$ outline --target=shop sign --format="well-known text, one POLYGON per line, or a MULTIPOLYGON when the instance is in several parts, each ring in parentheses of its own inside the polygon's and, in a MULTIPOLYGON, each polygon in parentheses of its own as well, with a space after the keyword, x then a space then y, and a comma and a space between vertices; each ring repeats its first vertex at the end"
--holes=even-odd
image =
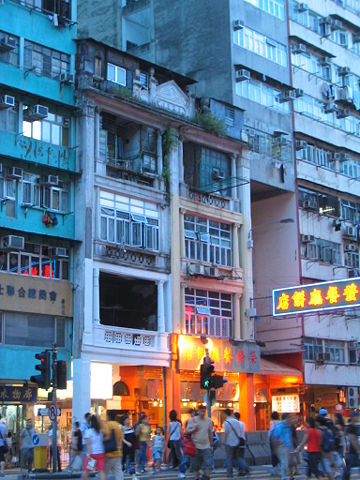
POLYGON ((286 395, 278 395, 272 396, 272 411, 291 413, 296 413, 300 412, 300 402, 298 394, 288 394, 286 395))
POLYGON ((199 370, 204 357, 206 348, 209 352, 209 355, 214 361, 215 370, 223 372, 239 372, 254 373, 260 371, 260 349, 256 344, 244 342, 239 342, 235 345, 230 344, 228 340, 209 338, 205 345, 199 337, 180 335, 178 344, 179 348, 179 369, 184 370, 199 370))
POLYGON ((22 275, 0 273, 0 309, 3 310, 21 312, 43 314, 70 317, 72 316, 72 290, 71 283, 67 281, 46 279, 44 278, 29 277, 22 275))
POLYGON ((304 285, 282 289, 277 289, 272 291, 273 307, 273 316, 287 315, 306 312, 320 311, 344 308, 351 308, 360 306, 360 278, 352 278, 348 279, 304 285))
POLYGON ((27 385, 19 386, 7 386, 3 385, 5 386, 0 386, 0 403, 4 402, 29 403, 35 403, 37 399, 37 387, 25 386, 27 385))

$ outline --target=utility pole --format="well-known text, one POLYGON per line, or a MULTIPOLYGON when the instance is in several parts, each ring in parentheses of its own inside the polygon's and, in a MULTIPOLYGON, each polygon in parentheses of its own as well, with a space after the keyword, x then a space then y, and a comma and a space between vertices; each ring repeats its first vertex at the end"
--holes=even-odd
POLYGON ((209 382, 207 386, 206 387, 206 393, 207 413, 208 417, 211 418, 211 410, 210 389, 210 382, 211 376, 214 370, 214 366, 213 365, 214 361, 210 358, 208 349, 206 349, 205 352, 205 357, 203 361, 203 365, 207 366, 204 368, 205 376, 205 381, 208 380, 209 382))
POLYGON ((52 425, 53 430, 52 433, 53 434, 52 439, 52 448, 53 468, 53 472, 57 471, 57 430, 57 400, 56 396, 57 382, 57 348, 55 343, 54 345, 52 355, 52 378, 53 382, 52 401, 55 408, 55 416, 52 425))

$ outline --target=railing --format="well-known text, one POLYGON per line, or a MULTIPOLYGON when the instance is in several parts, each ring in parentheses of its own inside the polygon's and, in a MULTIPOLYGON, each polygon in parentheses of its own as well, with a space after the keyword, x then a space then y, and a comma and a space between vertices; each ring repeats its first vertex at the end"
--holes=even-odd
POLYGON ((71 20, 71 1, 69 0, 12 0, 19 4, 24 5, 29 8, 47 14, 55 14, 59 16, 58 20, 61 27, 61 17, 67 20, 71 20))
POLYGON ((212 337, 223 338, 230 338, 232 334, 232 318, 230 317, 212 316, 195 314, 191 314, 187 313, 185 320, 185 328, 186 334, 191 335, 207 335, 212 337))

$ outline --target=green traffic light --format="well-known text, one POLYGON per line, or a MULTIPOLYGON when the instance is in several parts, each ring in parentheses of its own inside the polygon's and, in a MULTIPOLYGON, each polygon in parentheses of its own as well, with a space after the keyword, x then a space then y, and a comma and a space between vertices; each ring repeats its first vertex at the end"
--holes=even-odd
POLYGON ((205 380, 204 385, 205 388, 208 388, 210 386, 210 382, 207 378, 207 380, 205 380))

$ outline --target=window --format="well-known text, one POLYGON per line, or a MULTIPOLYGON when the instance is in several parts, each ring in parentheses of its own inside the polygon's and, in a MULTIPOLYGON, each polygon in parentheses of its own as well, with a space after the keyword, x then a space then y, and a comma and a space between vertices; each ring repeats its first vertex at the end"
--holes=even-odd
POLYGON ((4 344, 27 346, 52 347, 55 342, 58 347, 65 347, 65 335, 64 320, 50 316, 37 314, 28 314, 8 312, 3 312, 4 322, 4 344))
MULTIPOLYGON (((69 146, 70 119, 62 115, 49 112, 47 117, 43 120, 30 122, 25 120, 23 122, 23 136, 29 137, 56 145, 69 146)), ((24 106, 25 111, 29 106, 24 106)))
POLYGON ((345 245, 344 262, 345 266, 349 267, 353 269, 358 269, 360 268, 360 264, 359 257, 360 259, 358 247, 356 246, 354 247, 358 250, 356 251, 349 251, 349 245, 345 245))
POLYGON ((314 361, 317 359, 317 355, 323 352, 322 340, 321 339, 313 338, 304 338, 304 359, 306 360, 310 360, 314 361))
POLYGON ((349 345, 349 363, 352 364, 360 364, 360 342, 350 342, 349 345))
POLYGON ((296 46, 294 43, 292 46, 291 61, 292 65, 295 66, 294 72, 297 69, 301 69, 314 75, 323 78, 324 80, 331 81, 331 77, 332 71, 330 65, 324 65, 322 57, 314 55, 314 54, 309 52, 305 53, 301 52, 296 52, 296 46))
POLYGON ((0 31, 0 38, 2 38, 4 43, 6 43, 8 46, 0 51, 0 62, 6 63, 15 66, 19 66, 19 38, 9 34, 3 31, 0 31))
POLYGON ((347 221, 356 224, 360 221, 360 204, 357 204, 353 202, 346 200, 341 200, 341 216, 344 221, 347 221))
POLYGON ((262 82, 253 79, 240 82, 236 82, 236 94, 247 99, 255 102, 267 107, 277 110, 281 111, 283 113, 289 113, 289 102, 279 103, 279 97, 281 90, 272 87, 262 82))
POLYGON ((63 279, 67 280, 69 277, 69 266, 67 256, 61 257, 56 256, 55 248, 44 245, 25 243, 24 251, 16 251, 0 250, 0 271, 17 274, 31 276, 56 279, 63 279))
POLYGON ((58 212, 67 212, 69 208, 69 193, 66 187, 63 184, 59 186, 51 186, 46 185, 42 187, 42 199, 41 204, 44 208, 58 212))
POLYGON ((314 238, 310 241, 303 241, 301 245, 301 257, 307 260, 317 261, 330 264, 341 265, 342 263, 341 261, 340 244, 317 238, 314 238))
POLYGON ((107 80, 108 80, 123 86, 126 86, 126 69, 122 67, 117 66, 110 63, 108 63, 107 66, 107 80))
POLYGON ((29 41, 25 40, 24 47, 24 66, 26 70, 30 70, 39 75, 47 76, 48 78, 59 79, 61 73, 69 73, 70 69, 70 56, 64 53, 59 52, 34 43, 29 41))
POLYGON ((352 157, 348 159, 340 162, 340 172, 347 176, 352 178, 355 179, 360 179, 360 160, 356 158, 352 157))
POLYGON ((207 219, 190 215, 185 215, 184 220, 185 244, 186 254, 187 258, 198 260, 204 262, 209 262, 218 265, 222 265, 231 266, 231 250, 232 246, 231 237, 231 225, 207 219))
POLYGON ((291 1, 290 3, 289 1, 290 18, 296 22, 313 31, 321 35, 321 24, 320 22, 322 17, 314 12, 309 10, 302 11, 299 7, 299 3, 291 1))
POLYGON ((317 192, 301 187, 299 189, 299 206, 306 210, 312 210, 316 211, 321 215, 336 217, 340 217, 340 206, 338 198, 332 195, 320 192, 317 192))
MULTIPOLYGON (((55 14, 59 15, 61 22, 61 17, 65 17, 67 19, 71 19, 71 4, 70 0, 22 0, 22 3, 25 2, 25 5, 33 9, 46 13, 55 14)), ((21 0, 16 0, 19 2, 21 0)))
POLYGON ((159 250, 159 216, 155 204, 153 204, 134 199, 113 194, 109 192, 101 191, 100 196, 100 221, 101 225, 100 238, 105 241, 125 245, 157 251, 159 250))
POLYGON ((345 343, 340 341, 330 340, 325 340, 325 353, 329 353, 330 357, 330 362, 343 364, 345 361, 345 343))
POLYGON ((285 13, 284 0, 246 0, 247 2, 260 9, 281 20, 284 20, 285 16, 285 13))
POLYGON ((266 37, 259 33, 246 27, 244 27, 239 30, 234 31, 233 40, 235 44, 261 56, 273 62, 283 66, 287 66, 287 51, 286 46, 266 37))
POLYGON ((332 31, 330 37, 334 42, 341 46, 346 47, 348 46, 348 33, 344 30, 339 30, 332 31))
POLYGON ((212 337, 216 337, 229 338, 232 334, 232 295, 228 294, 197 289, 185 288, 185 333, 192 335, 208 335, 212 337))
POLYGON ((11 133, 17 133, 18 119, 18 106, 16 103, 15 107, 0 109, 0 130, 7 131, 11 133))

